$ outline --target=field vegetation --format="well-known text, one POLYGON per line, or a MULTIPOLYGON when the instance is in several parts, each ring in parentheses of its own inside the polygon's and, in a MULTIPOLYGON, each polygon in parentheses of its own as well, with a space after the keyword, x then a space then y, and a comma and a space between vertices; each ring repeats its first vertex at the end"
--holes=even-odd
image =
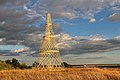
POLYGON ((0 80, 120 80, 120 68, 87 68, 89 67, 81 68, 75 68, 68 64, 64 62, 65 68, 63 70, 59 71, 42 71, 38 69, 35 68, 35 67, 37 63, 35 61, 32 66, 28 66, 24 63, 20 63, 18 60, 13 58, 12 60, 0 61, 0 80))
POLYGON ((120 69, 107 69, 91 68, 66 68, 65 70, 59 71, 41 71, 37 69, 33 69, 19 70, 4 70, 0 71, 0 80, 120 80, 120 69))

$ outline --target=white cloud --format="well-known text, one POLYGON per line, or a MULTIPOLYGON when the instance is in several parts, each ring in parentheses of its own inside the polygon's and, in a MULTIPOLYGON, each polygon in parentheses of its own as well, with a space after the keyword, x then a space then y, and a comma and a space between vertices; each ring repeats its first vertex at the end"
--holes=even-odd
POLYGON ((120 11, 120 7, 112 7, 112 10, 116 11, 120 11))
POLYGON ((3 22, 0 22, 0 25, 4 25, 5 23, 5 21, 1 21, 3 22))
POLYGON ((108 17, 112 17, 116 15, 118 13, 115 13, 111 15, 108 17))
POLYGON ((1 42, 7 39, 3 38, 0 38, 0 42, 1 42))
POLYGON ((22 48, 14 50, 10 51, 12 52, 16 52, 17 53, 24 52, 29 50, 29 48, 22 48))
POLYGON ((61 40, 64 41, 71 40, 72 39, 69 34, 62 33, 61 36, 62 34, 61 40))
MULTIPOLYGON (((64 33, 62 33, 58 36, 57 37, 59 48, 65 49, 63 48, 67 49, 70 48, 68 49, 75 47, 76 44, 76 47, 79 47, 80 45, 80 47, 84 45, 89 44, 91 45, 92 42, 95 42, 96 45, 98 41, 99 42, 106 40, 103 35, 98 34, 89 36, 78 36, 72 37, 68 34, 64 33), (77 45, 78 45, 79 46, 77 46, 77 45)), ((76 49, 78 48, 75 48, 73 48, 77 51, 76 49)), ((99 44, 99 43, 98 42, 98 44, 99 44)), ((102 46, 102 43, 101 44, 102 46)))
POLYGON ((118 37, 115 37, 115 39, 120 40, 120 36, 116 36, 118 37))
POLYGON ((44 20, 43 16, 40 15, 42 14, 38 14, 35 10, 31 10, 31 12, 30 10, 27 16, 31 19, 33 19, 40 16, 41 16, 44 20))
POLYGON ((105 19, 103 18, 102 18, 98 21, 103 21, 105 19))
POLYGON ((106 39, 102 37, 104 36, 98 34, 96 35, 91 35, 90 38, 91 41, 99 41, 104 40, 106 39))
POLYGON ((97 19, 93 18, 88 21, 91 23, 93 23, 97 21, 95 20, 97 19))
POLYGON ((28 11, 31 11, 31 9, 27 9, 29 8, 25 5, 24 4, 23 8, 28 11))
POLYGON ((62 13, 58 13, 58 16, 69 18, 71 19, 76 18, 76 15, 74 13, 68 12, 60 12, 62 13))

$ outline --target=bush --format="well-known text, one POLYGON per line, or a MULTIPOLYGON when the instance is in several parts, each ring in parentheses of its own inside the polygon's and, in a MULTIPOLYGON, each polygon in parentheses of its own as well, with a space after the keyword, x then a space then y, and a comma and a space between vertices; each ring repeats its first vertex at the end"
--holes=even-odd
POLYGON ((0 70, 5 70, 14 69, 14 67, 13 66, 2 61, 2 63, 0 60, 0 70))
POLYGON ((68 67, 66 68, 71 67, 73 67, 71 65, 65 62, 63 62, 64 67, 68 67))
POLYGON ((32 66, 28 66, 24 63, 20 63, 17 59, 13 58, 14 59, 10 60, 9 59, 5 61, 1 61, 0 59, 0 70, 4 70, 13 69, 30 69, 31 67, 32 66))

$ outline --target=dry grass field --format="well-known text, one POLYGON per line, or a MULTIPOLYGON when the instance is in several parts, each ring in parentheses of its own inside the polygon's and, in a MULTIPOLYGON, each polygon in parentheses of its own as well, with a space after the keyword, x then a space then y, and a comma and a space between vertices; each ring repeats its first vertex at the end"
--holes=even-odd
POLYGON ((67 68, 66 70, 62 71, 42 71, 34 69, 26 70, 4 70, 0 71, 0 80, 120 80, 120 69, 107 69, 91 68, 67 68))

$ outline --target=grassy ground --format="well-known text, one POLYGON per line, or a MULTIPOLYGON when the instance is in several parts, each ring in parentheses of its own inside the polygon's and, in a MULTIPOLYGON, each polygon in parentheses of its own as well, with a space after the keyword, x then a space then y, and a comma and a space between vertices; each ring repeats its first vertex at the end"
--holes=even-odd
POLYGON ((54 72, 46 71, 41 71, 36 69, 24 70, 4 70, 0 71, 0 80, 120 80, 120 69, 107 69, 91 68, 67 68, 66 70, 62 71, 52 71, 54 72))

